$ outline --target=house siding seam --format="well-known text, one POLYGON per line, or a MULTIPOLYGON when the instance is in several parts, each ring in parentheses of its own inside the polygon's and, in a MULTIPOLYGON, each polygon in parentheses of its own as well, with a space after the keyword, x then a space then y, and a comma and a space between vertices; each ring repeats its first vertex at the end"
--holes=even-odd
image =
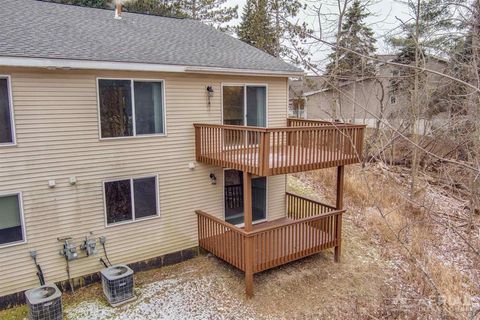
MULTIPOLYGON (((188 169, 188 163, 195 161, 193 122, 220 124, 221 120, 221 82, 268 84, 268 122, 270 127, 284 126, 286 122, 286 78, 207 75, 167 73, 25 69, 21 68, 0 68, 0 74, 11 75, 17 139, 18 146, 0 148, 0 193, 22 191, 27 243, 0 249, 0 297, 36 286, 38 281, 29 251, 35 248, 38 253, 38 260, 49 283, 66 280, 65 260, 59 254, 62 244, 57 237, 71 236, 77 245, 92 231, 96 236, 106 235, 109 258, 114 263, 132 263, 197 246, 197 224, 194 210, 198 209, 223 216, 222 168, 197 163, 195 170, 188 169), (163 79, 165 83, 167 137, 145 137, 105 140, 99 141, 99 130, 96 77, 163 79), (160 199, 160 217, 106 228, 105 223, 102 182, 107 179, 126 178, 152 174, 158 174, 160 199), (215 91, 210 108, 207 104, 206 85, 212 85, 215 91), (209 173, 214 173, 218 179, 216 185, 210 185, 209 173), (76 185, 70 185, 68 179, 74 175, 78 181, 76 185), (56 188, 49 188, 47 182, 53 178, 56 182, 56 188)), ((281 176, 268 178, 268 219, 275 219, 285 215, 285 179, 281 176)), ((74 261, 70 264, 73 278, 97 272, 101 267, 98 258, 103 256, 100 249, 97 256, 74 261)))

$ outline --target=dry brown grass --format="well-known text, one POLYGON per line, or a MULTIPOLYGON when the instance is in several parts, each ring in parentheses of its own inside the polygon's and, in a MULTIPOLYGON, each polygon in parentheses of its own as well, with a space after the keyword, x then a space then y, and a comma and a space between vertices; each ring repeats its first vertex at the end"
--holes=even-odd
MULTIPOLYGON (((435 218, 435 213, 429 209, 436 204, 428 199, 432 196, 427 181, 420 180, 413 196, 409 195, 409 176, 402 170, 396 171, 378 164, 361 170, 360 166, 349 166, 345 175, 345 205, 348 211, 347 218, 351 220, 373 238, 372 244, 378 247, 384 260, 394 265, 392 276, 397 283, 390 287, 391 292, 385 292, 386 301, 392 301, 384 304, 385 316, 397 318, 433 318, 442 317, 460 319, 468 319, 472 317, 472 296, 480 297, 478 282, 475 276, 478 272, 468 272, 468 267, 450 263, 449 258, 453 261, 461 254, 469 254, 464 252, 449 252, 444 248, 452 241, 462 241, 458 239, 444 239, 444 230, 435 218)), ((335 181, 335 170, 323 170, 314 172, 297 174, 292 179, 294 185, 301 181, 315 192, 325 192, 330 200, 334 199, 335 181)), ((436 210, 443 210, 450 215, 449 209, 436 205, 436 210)))

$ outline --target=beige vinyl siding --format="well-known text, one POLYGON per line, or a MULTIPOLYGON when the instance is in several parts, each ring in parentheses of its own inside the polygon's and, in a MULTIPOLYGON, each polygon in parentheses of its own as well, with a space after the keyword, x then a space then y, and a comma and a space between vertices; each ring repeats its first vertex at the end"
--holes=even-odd
MULTIPOLYGON (((282 78, 156 73, 79 71, 58 71, 0 68, 0 74, 11 75, 16 128, 17 146, 0 148, 0 193, 22 192, 26 227, 27 243, 0 249, 0 296, 28 289, 38 284, 33 263, 28 252, 35 248, 47 282, 66 280, 65 260, 59 254, 62 244, 57 237, 72 236, 78 246, 91 230, 96 236, 106 235, 110 261, 114 263, 128 263, 143 260, 197 245, 197 226, 194 211, 198 209, 223 217, 223 179, 222 168, 198 164, 194 170, 188 169, 188 163, 195 160, 193 122, 221 123, 221 84, 226 82, 245 83, 262 83, 268 85, 268 122, 271 127, 285 125, 287 105, 286 79, 282 78), (96 81, 98 77, 163 79, 165 83, 167 137, 139 137, 108 140, 99 140, 99 126, 96 81), (160 217, 117 226, 105 227, 102 181, 158 174, 160 198, 160 217), (206 85, 212 85, 215 92, 209 108, 207 104, 206 85), (210 183, 209 174, 214 173, 218 179, 216 186, 210 183), (48 187, 48 180, 56 180, 56 187, 52 189, 48 187), (74 175, 78 184, 71 186, 68 179, 74 175)), ((284 216, 285 176, 268 177, 268 219, 284 216)), ((99 260, 103 255, 100 249, 97 256, 74 261, 70 264, 73 278, 98 271, 101 267, 99 260)))

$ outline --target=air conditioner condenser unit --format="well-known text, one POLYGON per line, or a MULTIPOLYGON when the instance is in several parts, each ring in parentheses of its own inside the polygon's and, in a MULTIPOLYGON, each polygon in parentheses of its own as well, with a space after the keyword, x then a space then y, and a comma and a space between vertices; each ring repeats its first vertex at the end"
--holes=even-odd
POLYGON ((134 288, 134 273, 132 269, 125 265, 115 265, 101 270, 102 285, 104 294, 107 300, 111 306, 115 307, 128 302, 136 299, 133 288, 134 288))
POLYGON ((62 301, 61 296, 61 292, 55 284, 47 284, 36 288, 32 289, 25 292, 26 299, 29 312, 29 320, 59 320, 63 319, 62 301))

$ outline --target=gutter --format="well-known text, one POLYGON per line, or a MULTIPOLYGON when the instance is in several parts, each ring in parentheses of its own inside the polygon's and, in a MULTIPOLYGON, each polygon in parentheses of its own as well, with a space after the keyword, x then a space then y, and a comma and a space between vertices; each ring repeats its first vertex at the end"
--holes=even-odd
POLYGON ((285 76, 289 77, 304 76, 306 72, 302 71, 273 71, 265 70, 243 69, 236 69, 213 67, 186 67, 186 72, 194 73, 225 74, 231 75, 234 74, 244 75, 261 76, 272 76, 285 77, 285 76))
POLYGON ((302 71, 275 71, 247 69, 236 69, 213 67, 204 67, 160 64, 144 63, 118 62, 63 59, 36 58, 24 57, 10 57, 0 56, 0 66, 9 67, 21 67, 44 68, 53 70, 58 69, 68 70, 73 69, 102 70, 137 71, 162 72, 185 73, 216 74, 226 74, 231 75, 233 74, 255 76, 275 76, 279 77, 302 76, 306 73, 302 71))

